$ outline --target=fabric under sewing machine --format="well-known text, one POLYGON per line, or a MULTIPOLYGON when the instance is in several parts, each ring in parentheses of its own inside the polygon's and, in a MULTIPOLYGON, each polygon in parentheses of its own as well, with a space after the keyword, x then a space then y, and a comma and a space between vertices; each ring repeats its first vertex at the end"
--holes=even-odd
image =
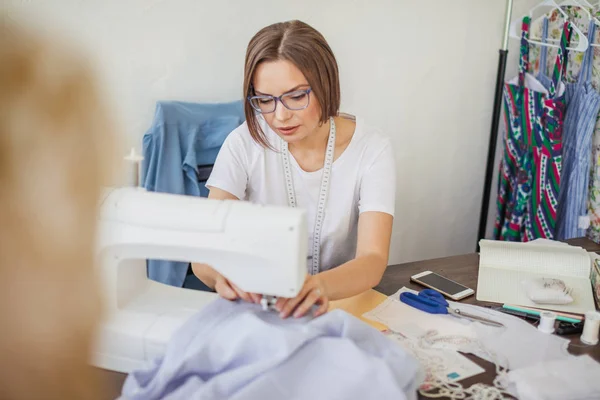
POLYGON ((133 372, 127 379, 123 389, 123 398, 134 400, 169 399, 310 399, 361 399, 373 398, 414 399, 423 377, 418 364, 409 354, 379 332, 356 318, 340 310, 336 310, 317 318, 281 319, 277 313, 262 311, 259 305, 218 299, 207 306, 187 322, 174 336, 169 344, 165 355, 146 368, 133 372))

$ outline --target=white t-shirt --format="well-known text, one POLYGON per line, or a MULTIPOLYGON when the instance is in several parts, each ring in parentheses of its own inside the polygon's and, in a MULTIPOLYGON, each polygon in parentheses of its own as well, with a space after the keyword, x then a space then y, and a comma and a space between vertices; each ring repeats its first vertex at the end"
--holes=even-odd
MULTIPOLYGON (((354 258, 356 252, 358 219, 360 212, 377 211, 395 215, 395 189, 396 183, 394 154, 389 138, 365 126, 362 120, 357 117, 355 132, 346 149, 333 163, 330 183, 321 235, 320 272, 336 267, 354 258)), ((265 148, 255 142, 251 137, 246 122, 233 131, 226 139, 219 153, 206 186, 218 188, 228 192, 240 199, 264 205, 288 206, 288 202, 282 157, 280 152, 265 148)), ((312 242, 318 201, 321 183, 322 169, 312 172, 304 172, 290 153, 290 161, 297 206, 306 210, 308 220, 307 224, 309 233, 307 264, 310 271, 312 252, 312 242)), ((269 142, 277 150, 281 149, 282 140, 263 120, 262 127, 269 142)))

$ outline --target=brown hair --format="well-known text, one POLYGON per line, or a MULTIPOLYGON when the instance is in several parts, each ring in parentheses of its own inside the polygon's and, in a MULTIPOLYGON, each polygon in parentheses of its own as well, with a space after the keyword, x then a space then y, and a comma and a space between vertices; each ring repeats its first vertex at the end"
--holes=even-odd
POLYGON ((101 395, 100 384, 94 371, 88 364, 97 323, 101 315, 100 299, 95 279, 93 247, 101 185, 110 179, 107 156, 111 148, 111 131, 91 75, 79 59, 53 43, 42 42, 19 26, 6 23, 0 36, 0 175, 0 317, 2 328, 0 339, 0 399, 94 399, 101 395))
POLYGON ((257 119, 256 113, 246 98, 253 95, 252 83, 257 66, 263 62, 285 60, 292 62, 305 76, 321 106, 321 115, 320 122, 325 123, 329 118, 338 114, 340 103, 340 90, 338 66, 334 54, 323 36, 316 30, 304 22, 296 20, 270 25, 260 30, 250 41, 247 48, 244 73, 243 94, 245 101, 245 114, 251 136, 258 143, 266 147, 270 147, 257 119))

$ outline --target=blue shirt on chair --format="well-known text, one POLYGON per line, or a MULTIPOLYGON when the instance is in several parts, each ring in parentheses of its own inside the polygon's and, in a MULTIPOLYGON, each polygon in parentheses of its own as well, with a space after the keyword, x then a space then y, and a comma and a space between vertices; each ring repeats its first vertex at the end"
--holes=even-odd
MULTIPOLYGON (((220 148, 228 134, 244 122, 243 101, 238 101, 227 103, 210 103, 204 104, 173 101, 162 101, 157 103, 154 119, 152 125, 143 138, 142 186, 149 191, 206 197, 209 191, 199 180, 199 174, 203 175, 198 166, 211 166, 215 161, 220 148)), ((185 280, 189 262, 177 262, 165 260, 148 260, 148 275, 150 279, 171 285, 181 287, 185 280)))

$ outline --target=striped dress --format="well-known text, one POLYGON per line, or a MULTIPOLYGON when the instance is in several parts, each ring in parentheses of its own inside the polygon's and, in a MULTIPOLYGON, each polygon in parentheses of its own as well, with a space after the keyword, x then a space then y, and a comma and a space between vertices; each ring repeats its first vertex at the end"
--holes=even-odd
POLYGON ((495 239, 511 241, 527 241, 539 238, 554 238, 558 197, 560 182, 562 143, 562 129, 565 111, 564 98, 561 79, 566 67, 567 57, 567 48, 571 35, 571 29, 568 21, 564 24, 560 45, 552 75, 552 81, 547 91, 543 87, 534 77, 526 73, 529 67, 529 38, 530 17, 523 18, 518 82, 515 84, 507 82, 504 89, 504 113, 506 127, 504 141, 503 157, 500 165, 496 220, 494 232, 495 239), (532 87, 535 82, 539 88, 532 87))
MULTIPOLYGON (((565 119, 563 133, 563 163, 556 231, 556 238, 562 240, 585 236, 587 226, 579 224, 581 217, 584 223, 587 219, 588 191, 591 161, 590 152, 596 122, 600 108, 600 95, 591 84, 594 51, 595 47, 589 46, 585 53, 581 66, 577 82, 567 84, 565 95, 567 106, 567 113, 565 119)), ((596 27, 595 21, 591 20, 589 24, 587 36, 592 44, 595 37, 596 27)))

